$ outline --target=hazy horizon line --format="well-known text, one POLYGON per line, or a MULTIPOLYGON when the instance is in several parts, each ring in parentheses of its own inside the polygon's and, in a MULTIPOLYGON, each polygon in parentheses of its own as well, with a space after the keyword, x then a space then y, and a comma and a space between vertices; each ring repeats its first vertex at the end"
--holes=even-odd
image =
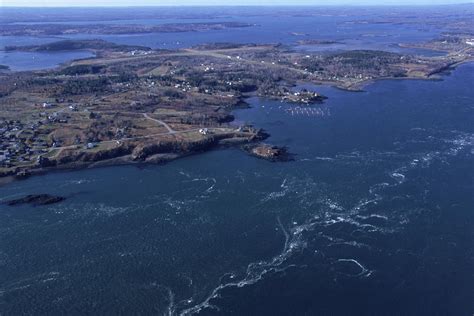
POLYGON ((0 4, 0 8, 47 8, 51 9, 58 8, 144 8, 151 7, 149 8, 168 7, 329 7, 348 6, 355 7, 353 6, 362 7, 387 7, 391 6, 396 7, 431 6, 447 6, 470 5, 474 5, 474 2, 460 2, 458 3, 437 3, 433 4, 419 3, 407 3, 397 4, 389 3, 385 4, 381 3, 377 4, 351 3, 305 4, 204 4, 200 5, 192 4, 187 4, 181 5, 181 4, 149 5, 74 5, 60 6, 56 5, 52 6, 36 5, 8 5, 0 4))

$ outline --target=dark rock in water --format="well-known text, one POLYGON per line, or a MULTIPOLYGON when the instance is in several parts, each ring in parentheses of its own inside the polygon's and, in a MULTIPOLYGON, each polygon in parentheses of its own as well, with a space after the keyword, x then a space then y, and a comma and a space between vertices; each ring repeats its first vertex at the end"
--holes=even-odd
POLYGON ((7 201, 5 204, 12 206, 24 204, 29 204, 35 206, 47 205, 57 203, 62 201, 66 199, 63 197, 58 196, 54 196, 47 194, 39 194, 37 195, 28 195, 24 197, 7 201))
POLYGON ((252 155, 260 158, 275 162, 278 161, 289 161, 293 160, 292 155, 288 151, 286 147, 282 147, 274 146, 266 144, 258 144, 252 145, 244 146, 244 149, 252 155))

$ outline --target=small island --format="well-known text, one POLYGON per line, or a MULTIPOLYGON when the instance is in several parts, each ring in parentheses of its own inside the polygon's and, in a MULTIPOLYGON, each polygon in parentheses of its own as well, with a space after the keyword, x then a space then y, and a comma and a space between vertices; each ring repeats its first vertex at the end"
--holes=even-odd
POLYGON ((297 42, 299 46, 300 45, 329 45, 340 44, 344 44, 344 42, 332 40, 328 40, 310 39, 306 39, 304 40, 300 40, 297 42))
POLYGON ((267 160, 273 162, 282 162, 289 161, 293 160, 293 155, 291 155, 286 147, 282 147, 261 143, 257 144, 249 145, 244 146, 244 150, 245 150, 255 157, 267 160))

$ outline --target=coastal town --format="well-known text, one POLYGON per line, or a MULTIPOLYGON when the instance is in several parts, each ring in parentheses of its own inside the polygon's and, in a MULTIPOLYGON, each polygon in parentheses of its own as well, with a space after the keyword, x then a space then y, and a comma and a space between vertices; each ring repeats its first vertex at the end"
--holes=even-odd
POLYGON ((173 50, 153 50, 147 47, 119 45, 101 40, 68 40, 35 46, 8 47, 8 51, 53 51, 67 49, 91 50, 97 57, 74 61, 52 70, 14 72, 4 69, 0 72, 0 176, 22 177, 51 168, 73 168, 99 165, 144 162, 160 163, 218 146, 238 145, 252 154, 273 160, 287 155, 279 155, 279 149, 263 143, 261 150, 247 144, 261 141, 267 137, 265 132, 253 126, 236 126, 233 122, 232 110, 248 106, 244 100, 251 95, 306 107, 324 102, 326 97, 317 92, 296 88, 299 83, 332 85, 347 90, 358 90, 372 80, 387 78, 430 79, 458 64, 474 58, 474 48, 469 39, 459 35, 455 41, 451 34, 448 39, 423 44, 428 47, 446 50, 446 56, 424 57, 380 51, 356 50, 323 55, 298 52, 279 44, 264 45, 219 43, 200 45, 192 48, 173 50))

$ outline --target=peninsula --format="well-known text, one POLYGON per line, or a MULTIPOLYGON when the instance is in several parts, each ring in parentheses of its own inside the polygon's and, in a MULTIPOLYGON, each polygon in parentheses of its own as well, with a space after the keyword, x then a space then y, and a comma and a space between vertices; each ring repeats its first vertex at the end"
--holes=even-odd
MULTIPOLYGON (((424 57, 370 50, 359 50, 322 54, 301 52, 280 44, 265 45, 220 43, 202 45, 187 49, 171 50, 154 50, 148 47, 119 45, 100 40, 69 40, 37 46, 5 47, 9 51, 36 51, 89 50, 95 53, 95 58, 74 61, 52 70, 14 72, 4 69, 0 74, 0 177, 23 177, 53 168, 72 168, 141 162, 160 163, 219 146, 242 145, 246 148, 251 144, 265 139, 267 135, 257 127, 233 125, 232 110, 246 105, 245 98, 254 95, 309 106, 313 103, 324 102, 325 96, 307 90, 295 91, 294 86, 298 83, 327 84, 350 90, 358 90, 369 81, 390 78, 410 78, 425 79, 436 78, 436 74, 456 65, 474 59, 474 48, 467 37, 450 35, 449 45, 441 46, 436 42, 424 44, 446 50, 446 56, 424 57)), ((252 154, 272 160, 287 156, 285 152, 266 144, 259 149, 251 150, 252 154)))

